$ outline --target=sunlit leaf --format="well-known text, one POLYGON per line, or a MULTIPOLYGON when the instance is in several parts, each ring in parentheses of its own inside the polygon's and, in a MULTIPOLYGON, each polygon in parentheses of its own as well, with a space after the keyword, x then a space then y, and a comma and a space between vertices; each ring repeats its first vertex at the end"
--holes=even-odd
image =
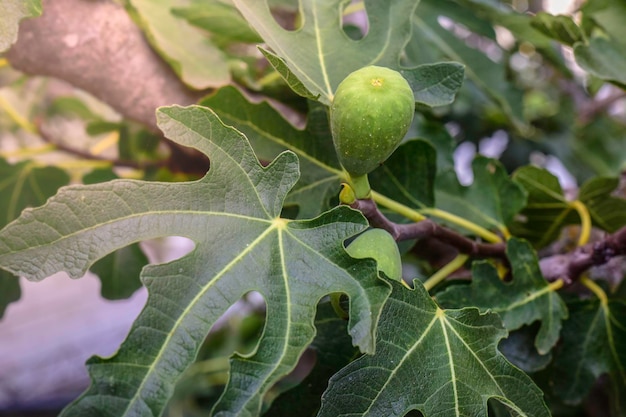
POLYGON ((496 313, 479 314, 477 309, 440 310, 420 284, 416 281, 416 290, 408 290, 399 284, 393 283, 393 291, 381 315, 377 337, 377 352, 374 356, 365 355, 344 368, 331 379, 328 390, 324 394, 319 417, 360 416, 403 416, 410 410, 419 410, 425 417, 438 416, 487 416, 487 400, 491 398, 505 404, 517 415, 534 416, 550 416, 549 412, 543 401, 541 392, 524 373, 509 363, 497 349, 497 344, 507 333, 496 313))

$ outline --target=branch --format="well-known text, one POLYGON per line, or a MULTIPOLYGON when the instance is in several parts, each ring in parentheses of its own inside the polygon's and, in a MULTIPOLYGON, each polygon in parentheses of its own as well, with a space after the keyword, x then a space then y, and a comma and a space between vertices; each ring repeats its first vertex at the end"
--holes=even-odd
POLYGON ((461 253, 474 257, 483 258, 495 258, 506 259, 505 246, 503 243, 499 243, 489 244, 476 242, 456 232, 441 226, 429 219, 426 219, 416 223, 402 224, 393 223, 382 214, 373 200, 368 200, 357 200, 350 206, 361 211, 373 227, 381 228, 386 230, 398 241, 413 239, 423 239, 428 237, 436 239, 455 248, 461 253))
POLYGON ((124 116, 143 124, 152 130, 157 131, 155 112, 156 108, 163 105, 179 104, 184 105, 195 103, 203 94, 185 86, 170 67, 152 50, 138 27, 130 18, 122 6, 112 1, 74 0, 43 0, 44 14, 40 17, 22 21, 19 29, 18 40, 5 56, 13 67, 28 74, 56 77, 90 93, 111 106, 124 116))
POLYGON ((617 256, 626 255, 626 225, 614 233, 607 236, 603 239, 580 247, 570 253, 551 256, 540 260, 540 267, 543 275, 549 281, 554 281, 559 279, 563 279, 565 283, 569 284, 575 281, 586 271, 591 267, 603 265, 617 256))

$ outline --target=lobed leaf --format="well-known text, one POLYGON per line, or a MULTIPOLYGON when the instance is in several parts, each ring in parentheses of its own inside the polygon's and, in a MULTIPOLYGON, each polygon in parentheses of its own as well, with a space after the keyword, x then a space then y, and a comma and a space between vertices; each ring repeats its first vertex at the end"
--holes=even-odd
POLYGON ((337 195, 341 181, 344 176, 338 161, 330 133, 326 108, 311 103, 306 129, 302 130, 295 127, 290 123, 274 108, 266 101, 253 103, 234 87, 222 87, 211 95, 201 100, 200 104, 209 107, 219 115, 221 119, 246 134, 258 157, 262 160, 270 161, 286 149, 298 154, 302 173, 299 180, 287 197, 286 204, 299 205, 299 217, 312 217, 329 208, 329 199, 337 195))
POLYGON ((166 183, 123 180, 64 188, 43 207, 25 210, 20 217, 0 232, 0 267, 36 281, 62 269, 78 278, 98 259, 115 250, 144 239, 166 236, 183 236, 195 241, 195 249, 184 257, 164 265, 150 265, 142 270, 142 281, 150 293, 147 303, 118 352, 111 358, 94 357, 87 362, 93 385, 63 412, 63 416, 160 416, 178 379, 195 358, 202 342, 213 325, 229 306, 251 290, 263 294, 267 306, 266 325, 256 350, 249 356, 235 356, 231 362, 230 380, 213 413, 244 416, 258 414, 265 394, 278 380, 291 371, 315 334, 313 320, 318 301, 328 293, 343 292, 349 296, 351 306, 348 327, 353 343, 365 352, 373 353, 376 322, 390 289, 378 276, 373 262, 352 260, 344 251, 342 241, 365 229, 368 224, 360 213, 346 207, 340 207, 311 220, 291 221, 279 218, 285 196, 298 179, 299 171, 296 154, 285 152, 265 168, 260 165, 244 136, 236 130, 223 124, 212 111, 198 106, 184 107, 174 106, 160 109, 157 114, 159 125, 167 137, 182 145, 193 147, 211 157, 211 169, 202 180, 183 183, 166 183))
POLYGON ((549 285, 542 276, 536 255, 528 243, 512 237, 507 243, 507 256, 511 265, 513 278, 511 282, 503 282, 499 277, 496 269, 486 261, 474 263, 472 270, 472 283, 468 285, 458 285, 450 287, 436 296, 438 302, 444 306, 456 308, 469 305, 477 307, 482 311, 491 311, 500 314, 507 330, 515 330, 537 321, 542 322, 535 338, 535 345, 539 353, 543 355, 549 352, 559 339, 562 323, 568 316, 567 309, 562 299, 549 285))
POLYGON ((550 416, 549 411, 543 401, 541 392, 527 375, 509 363, 497 349, 497 344, 507 333, 496 313, 479 314, 477 309, 441 310, 416 280, 415 290, 408 290, 398 283, 392 283, 393 291, 384 308, 379 324, 376 355, 360 357, 333 376, 323 397, 319 417, 360 416, 403 416, 411 410, 418 410, 425 416, 487 416, 487 400, 492 398, 504 404, 517 415, 530 416, 550 416))
POLYGON ((410 0, 401 0, 390 3, 368 0, 364 2, 366 12, 369 17, 369 26, 367 34, 361 39, 356 41, 350 38, 344 31, 341 24, 343 11, 349 2, 345 0, 299 0, 300 19, 302 26, 292 31, 282 28, 271 14, 267 0, 233 0, 236 6, 248 22, 260 35, 276 56, 280 57, 292 73, 313 96, 319 95, 319 100, 328 106, 339 83, 351 72, 367 65, 377 65, 398 69, 399 65, 399 57, 410 35, 411 28, 410 19, 418 2, 410 0))

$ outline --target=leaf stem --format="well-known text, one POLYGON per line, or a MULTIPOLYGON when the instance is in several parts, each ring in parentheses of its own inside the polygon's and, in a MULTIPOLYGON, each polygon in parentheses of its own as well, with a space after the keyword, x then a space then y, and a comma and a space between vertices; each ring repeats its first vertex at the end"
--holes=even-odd
POLYGON ((440 219, 448 221, 473 233, 491 243, 498 243, 502 242, 501 237, 474 223, 456 215, 436 208, 427 208, 422 210, 423 214, 431 215, 440 219))
POLYGON ((372 198, 376 203, 381 205, 405 217, 410 220, 415 222, 419 222, 426 219, 426 217, 417 211, 396 201, 381 194, 373 190, 371 193, 372 198))
POLYGON ((580 282, 586 287, 594 293, 604 307, 608 306, 608 298, 604 290, 597 284, 592 280, 586 276, 581 276, 580 282))
POLYGON ((458 254, 453 260, 440 269, 425 281, 423 284, 426 290, 429 291, 437 285, 444 280, 451 274, 463 265, 470 256, 463 254, 458 254))
POLYGON ((5 111, 12 121, 16 123, 20 127, 24 130, 30 133, 36 133, 37 131, 36 127, 25 118, 16 111, 16 110, 4 97, 0 96, 0 107, 5 111))
POLYGON ((5 159, 14 157, 17 158, 25 158, 55 151, 57 148, 52 144, 45 144, 40 146, 30 148, 18 149, 11 151, 0 151, 0 157, 5 159))
POLYGON ((581 221, 581 228, 579 237, 578 242, 578 246, 582 246, 588 243, 591 231, 591 219, 589 211, 585 204, 579 200, 575 200, 570 203, 570 206, 577 211, 581 221))

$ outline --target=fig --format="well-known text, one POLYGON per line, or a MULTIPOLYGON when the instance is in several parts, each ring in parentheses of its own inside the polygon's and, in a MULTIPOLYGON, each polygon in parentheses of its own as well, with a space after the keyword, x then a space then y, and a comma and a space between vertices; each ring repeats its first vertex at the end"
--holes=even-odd
POLYGON ((390 278, 398 281, 402 281, 402 265, 400 253, 397 245, 393 237, 386 230, 376 228, 367 230, 354 239, 346 248, 347 253, 352 257, 357 259, 372 258, 377 262, 377 269, 390 278))
POLYGON ((388 68, 376 66, 367 66, 351 73, 340 83, 335 93, 330 109, 330 118, 331 132, 340 163, 351 177, 359 177, 368 174, 385 161, 399 145, 409 128, 414 116, 415 106, 414 95, 406 79, 398 72, 388 68))

